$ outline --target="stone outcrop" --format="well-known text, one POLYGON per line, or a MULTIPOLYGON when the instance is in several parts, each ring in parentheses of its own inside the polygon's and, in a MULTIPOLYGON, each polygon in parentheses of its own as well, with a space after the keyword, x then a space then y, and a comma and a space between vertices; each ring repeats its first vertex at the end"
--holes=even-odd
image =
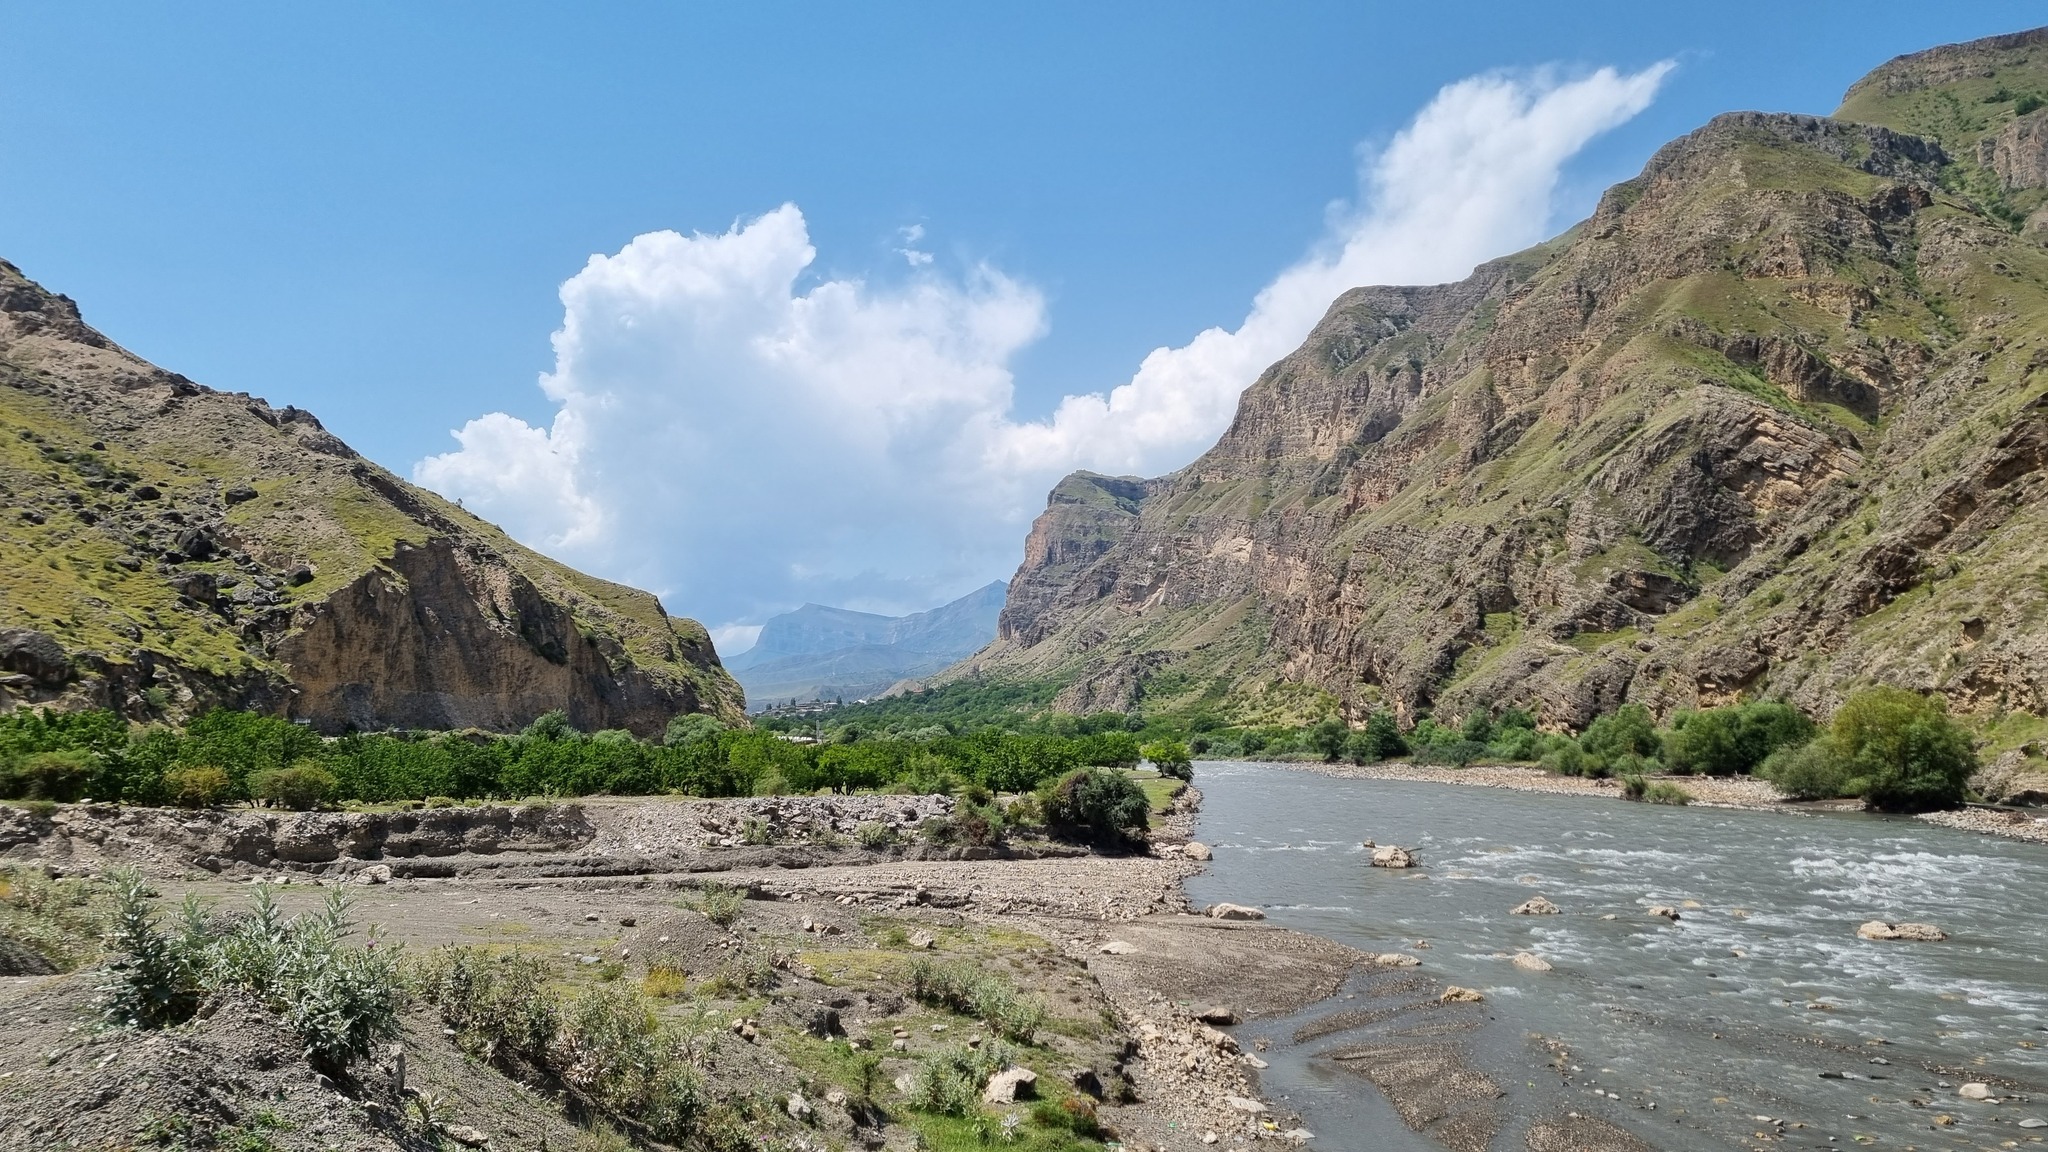
POLYGON ((1608 191, 1591 218, 1552 242, 1484 265, 1455 285, 1357 288, 1339 297, 1303 344, 1248 387, 1219 443, 1184 470, 1151 481, 1077 474, 1060 483, 1032 531, 995 644, 971 662, 981 676, 1060 681, 1064 709, 1225 705, 1247 720, 1280 714, 1310 688, 1355 720, 1374 708, 1457 719, 1476 706, 1523 705, 1549 727, 1573 729, 1628 700, 1661 714, 1771 693, 1823 714, 1872 678, 1939 693, 1959 712, 2048 711, 2048 589, 2037 578, 2048 549, 2048 233, 2015 223, 2045 211, 2044 114, 2012 94, 2048 89, 2048 36, 2035 32, 1901 58, 1853 89, 1839 117, 1731 113, 1664 147, 1635 178, 1608 191), (1948 86, 1980 112, 1961 128, 1939 117, 1928 89, 1948 86))
POLYGON ((620 728, 656 736, 678 712, 706 711, 739 721, 743 699, 698 623, 668 616, 654 596, 583 575, 520 546, 492 526, 360 457, 309 413, 246 395, 217 392, 137 359, 85 324, 76 306, 0 261, 0 487, 11 504, 0 520, 0 706, 113 707, 138 720, 178 719, 223 704, 303 720, 324 732, 397 727, 515 729, 558 707, 582 730, 620 728))
POLYGON ((1903 922, 1868 921, 1858 927, 1857 934, 1862 939, 1883 941, 1898 940, 1929 942, 1938 942, 1947 940, 1947 934, 1937 927, 1923 923, 1903 922))

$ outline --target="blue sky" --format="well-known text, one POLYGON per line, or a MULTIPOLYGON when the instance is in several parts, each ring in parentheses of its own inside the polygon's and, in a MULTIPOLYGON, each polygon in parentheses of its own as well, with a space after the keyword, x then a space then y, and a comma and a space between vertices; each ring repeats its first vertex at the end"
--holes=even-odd
MULTIPOLYGON (((1009 572, 1046 477, 1074 462, 1125 462, 1099 448, 1049 448, 1043 435, 939 444, 885 412, 866 441, 827 444, 797 429, 734 399, 771 389, 734 359, 729 397, 709 374, 739 352, 696 335, 661 347, 691 360, 677 369, 590 313, 570 360, 549 339, 565 322, 564 288, 596 253, 616 258, 582 296, 590 309, 652 307, 635 269, 695 267, 722 233, 788 278, 787 298, 816 306, 758 323, 841 325, 914 333, 917 355, 877 369, 897 392, 929 372, 963 381, 917 409, 935 421, 1046 421, 1064 398, 1130 383, 1148 353, 1244 323, 1257 295, 1307 254, 1364 234, 1339 226, 1374 200, 1374 164, 1448 84, 1506 69, 1524 103, 1610 67, 1612 109, 1528 179, 1544 186, 1499 237, 1565 226, 1665 140, 1731 108, 1830 112, 1848 83, 1892 54, 2038 23, 2042 9, 2022 3, 973 5, 378 4, 38 5, 0 3, 0 256, 82 303, 87 319, 141 355, 207 383, 309 408, 369 457, 481 504, 524 538, 579 564, 662 591, 669 606, 740 636, 767 613, 811 598, 888 611, 919 609, 1009 572), (670 437, 586 438, 566 465, 561 414, 633 407, 671 381, 712 398, 666 410, 670 437), (555 422, 530 486, 479 487, 481 474, 513 467, 480 444, 493 429, 518 439, 555 422), (908 497, 918 477, 1002 493, 976 504, 908 497), (637 504, 608 494, 634 473, 672 480, 637 504), (670 515, 672 506, 725 501, 734 512, 715 521, 670 515), (537 487, 582 486, 564 507, 534 510, 537 487), (681 234, 663 251, 628 246, 663 229, 681 234), (674 468, 690 452, 718 466, 674 468)), ((876 343, 822 337, 801 347, 810 387, 860 389, 876 343)), ((1154 471, 1192 459, 1206 410, 1127 461, 1154 471)))

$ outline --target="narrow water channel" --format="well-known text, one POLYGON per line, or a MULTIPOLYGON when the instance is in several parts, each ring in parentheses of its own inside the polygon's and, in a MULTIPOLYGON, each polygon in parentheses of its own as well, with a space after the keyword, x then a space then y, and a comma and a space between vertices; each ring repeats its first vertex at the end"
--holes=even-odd
MULTIPOLYGON (((1860 813, 1804 815, 1671 807, 1410 782, 1344 779, 1250 763, 1210 762, 1197 766, 1204 801, 1198 836, 1216 849, 1214 861, 1187 885, 1192 901, 1255 903, 1275 922, 1372 951, 1410 951, 1437 980, 1482 991, 1491 1023, 1472 1054, 1525 1122, 1564 1107, 1607 1118, 1658 1148, 1804 1147, 1993 1148, 2048 1138, 2048 988, 2048 848, 1860 813), (1855 929, 1870 919, 1929 921, 1950 934, 1943 943, 1862 941, 1855 929), (1365 839, 1419 848, 1423 867, 1409 872, 1368 867, 1365 839), (1539 893, 1562 908, 1558 916, 1511 916, 1508 910, 1539 893), (1528 972, 1510 963, 1517 951, 1540 956, 1553 970, 1528 972), (1959 1098, 1967 1082, 1986 1082, 1998 1103, 1959 1098), (1653 904, 1679 908, 1676 923, 1649 915, 1653 904), (1570 1055, 1551 1068, 1557 1043, 1570 1055)), ((1428 1147, 1401 1133, 1372 1086, 1320 1057, 1345 1042, 1339 1034, 1279 1048, 1263 1078, 1266 1094, 1303 1115, 1322 1149, 1428 1147)), ((1521 1147, 1510 1130, 1493 1147, 1521 1147)))

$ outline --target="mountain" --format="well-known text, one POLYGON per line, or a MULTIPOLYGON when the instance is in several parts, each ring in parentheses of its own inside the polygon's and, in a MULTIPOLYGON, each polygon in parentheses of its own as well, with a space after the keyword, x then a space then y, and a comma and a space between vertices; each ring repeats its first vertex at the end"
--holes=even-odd
POLYGON ((1252 717, 1333 695, 1353 718, 1375 706, 1454 717, 1481 705, 1527 704, 1550 723, 1574 728, 1626 700, 1669 710, 1773 694, 1825 713, 1857 686, 1879 680, 1935 692, 2016 740, 2048 733, 2048 211, 2048 29, 1901 56, 1853 86, 1835 118, 1737 112, 1662 148, 1637 177, 1607 191, 1592 217, 1550 243, 1484 265, 1455 285, 1358 288, 1339 297, 1305 343, 1247 389, 1221 441, 1186 469, 1157 479, 1068 476, 1033 527, 992 648, 947 674, 1062 681, 1061 707, 1213 707, 1252 717))
POLYGON ((1005 603, 1006 584, 998 580, 942 607, 897 618, 812 604, 771 618, 763 627, 755 647, 726 662, 757 705, 788 699, 857 698, 877 694, 899 681, 933 673, 985 647, 995 635, 997 618, 1005 603))
POLYGON ((744 699, 697 622, 669 617, 652 595, 584 575, 524 548, 484 521, 364 460, 305 411, 201 386, 131 355, 85 324, 71 299, 49 293, 0 260, 0 623, 0 709, 37 704, 115 707, 136 720, 183 717, 223 704, 300 719, 327 733, 354 728, 518 728, 543 711, 563 707, 577 727, 658 734, 675 712, 702 710, 738 720, 744 699))

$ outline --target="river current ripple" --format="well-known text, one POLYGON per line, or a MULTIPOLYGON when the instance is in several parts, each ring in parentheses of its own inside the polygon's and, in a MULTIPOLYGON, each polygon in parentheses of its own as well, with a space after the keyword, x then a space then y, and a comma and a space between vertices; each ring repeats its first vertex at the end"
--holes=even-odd
MULTIPOLYGON (((1477 1060, 1525 1111, 1582 1108, 1632 1130, 1656 1148, 1911 1146, 1917 1148, 2027 1146, 2048 1132, 2020 1122, 2048 1116, 2048 850, 1901 819, 1850 813, 1800 815, 1647 805, 1414 782, 1347 779, 1254 764, 1210 761, 1197 766, 1204 802, 1197 835, 1216 849, 1214 862, 1188 884, 1191 900, 1258 904, 1273 922, 1373 951, 1414 950, 1437 980, 1482 990, 1499 1026, 1477 1060), (1945 943, 1870 942, 1855 934, 1870 919, 1930 921, 1950 934, 1945 943), (1369 868, 1364 839, 1419 848, 1424 868, 1409 872, 1369 868), (1564 909, 1559 916, 1509 916, 1508 910, 1539 892, 1564 909), (1990 1083, 2001 1103, 1960 1100, 1956 1088, 1970 1080, 1990 1083), (1540 955, 1554 970, 1525 972, 1509 962, 1519 950, 1540 955), (1572 1052, 1563 1070, 1545 1067, 1548 1040, 1572 1052), (1680 907, 1676 924, 1647 914, 1657 904, 1680 907)), ((1367 1083, 1317 1066, 1311 1046, 1265 1074, 1266 1091, 1308 1119, 1321 1148, 1430 1147, 1399 1132, 1367 1083)))

